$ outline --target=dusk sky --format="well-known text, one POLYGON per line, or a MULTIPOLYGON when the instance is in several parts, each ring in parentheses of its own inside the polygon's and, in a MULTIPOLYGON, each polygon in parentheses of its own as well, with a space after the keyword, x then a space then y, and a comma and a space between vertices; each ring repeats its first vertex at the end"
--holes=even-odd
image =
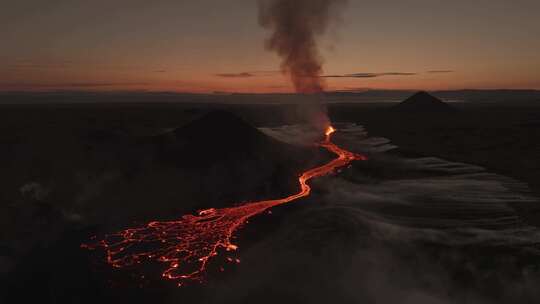
MULTIPOLYGON (((177 0, 173 1, 109 0, 78 1, 58 0, 19 0, 0 3, 0 35, 3 43, 0 49, 0 90, 134 90, 200 92, 226 91, 231 92, 291 92, 292 88, 287 77, 279 73, 280 60, 275 53, 265 50, 264 42, 270 33, 259 25, 257 0, 177 0)), ((326 78, 329 90, 351 90, 363 88, 403 89, 450 89, 479 88, 540 89, 540 0, 411 0, 407 1, 385 0, 370 1, 350 0, 342 16, 342 22, 330 31, 321 44, 325 75, 349 76, 326 78)))

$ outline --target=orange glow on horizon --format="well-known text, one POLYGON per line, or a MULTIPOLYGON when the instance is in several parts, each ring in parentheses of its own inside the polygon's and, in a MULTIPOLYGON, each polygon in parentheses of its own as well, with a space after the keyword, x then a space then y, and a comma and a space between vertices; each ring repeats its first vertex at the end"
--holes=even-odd
MULTIPOLYGON (((3 80, 0 75, 0 91, 79 91, 104 92, 127 91, 161 92, 208 93, 243 93, 250 94, 295 93, 295 89, 291 85, 287 76, 277 72, 254 74, 247 77, 220 77, 209 72, 201 72, 193 75, 169 73, 135 73, 131 71, 122 75, 97 73, 88 70, 82 71, 74 70, 44 70, 40 73, 27 74, 29 71, 20 71, 3 80)), ((423 74, 403 77, 397 76, 389 76, 370 78, 329 78, 325 79, 327 91, 358 91, 367 89, 384 90, 429 90, 494 89, 540 89, 540 82, 531 77, 515 77, 510 81, 500 76, 488 78, 474 73, 456 71, 452 73, 427 75, 423 74)))
MULTIPOLYGON (((0 91, 25 91, 34 92, 67 91, 118 92, 127 91, 197 93, 206 94, 210 93, 227 94, 235 93, 254 94, 267 94, 280 93, 291 94, 296 92, 289 82, 287 76, 279 74, 268 76, 258 76, 243 78, 222 78, 212 75, 200 75, 196 77, 184 79, 183 75, 164 75, 159 79, 149 79, 141 78, 142 76, 150 77, 146 74, 130 75, 112 80, 103 75, 94 75, 90 77, 82 75, 73 75, 72 80, 67 80, 65 76, 49 75, 46 81, 38 74, 33 74, 31 78, 19 77, 10 80, 0 81, 0 91), (180 80, 171 80, 173 77, 180 80)), ((455 75, 437 75, 428 79, 411 76, 404 78, 383 77, 372 79, 327 79, 326 91, 359 91, 371 89, 376 90, 426 90, 430 91, 441 90, 484 89, 540 89, 540 82, 524 79, 510 82, 502 79, 493 79, 489 81, 482 81, 472 75, 460 74, 456 72, 455 75)))

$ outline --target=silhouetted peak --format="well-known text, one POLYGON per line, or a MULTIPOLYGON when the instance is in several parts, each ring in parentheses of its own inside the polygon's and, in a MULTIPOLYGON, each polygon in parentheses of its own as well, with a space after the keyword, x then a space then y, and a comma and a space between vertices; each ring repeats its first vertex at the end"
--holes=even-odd
POLYGON ((175 130, 175 135, 181 140, 187 140, 191 142, 202 142, 211 141, 214 143, 220 143, 228 145, 242 141, 247 142, 267 137, 262 132, 234 114, 221 110, 213 111, 191 122, 186 125, 175 130))
POLYGON ((257 158, 270 160, 278 155, 288 155, 295 149, 284 143, 279 142, 263 133, 256 128, 234 114, 224 111, 213 111, 175 130, 173 140, 166 139, 162 148, 168 159, 174 159, 183 164, 189 165, 190 162, 211 164, 216 161, 225 159, 232 160, 243 160, 257 158))
POLYGON ((453 112, 455 109, 438 98, 433 96, 425 91, 419 91, 393 108, 400 111, 419 112, 453 112))

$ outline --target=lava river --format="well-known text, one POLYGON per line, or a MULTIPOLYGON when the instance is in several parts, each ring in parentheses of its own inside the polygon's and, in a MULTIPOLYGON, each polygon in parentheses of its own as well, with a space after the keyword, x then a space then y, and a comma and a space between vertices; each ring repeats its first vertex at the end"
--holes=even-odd
MULTIPOLYGON (((201 282, 204 278, 209 262, 221 252, 233 252, 239 247, 231 242, 234 234, 242 225, 246 224, 248 219, 278 205, 285 204, 310 195, 311 189, 307 182, 311 179, 319 177, 332 173, 356 160, 366 160, 365 156, 350 152, 339 147, 331 141, 332 134, 336 131, 333 127, 329 127, 324 140, 317 145, 336 154, 338 157, 321 166, 307 170, 299 176, 300 191, 280 199, 250 202, 234 207, 204 210, 195 215, 185 215, 177 221, 153 221, 142 227, 127 229, 104 237, 89 244, 83 244, 82 248, 95 249, 100 248, 105 251, 107 262, 114 267, 120 268, 139 264, 144 262, 157 261, 165 264, 165 270, 161 273, 164 278, 176 281, 179 286, 189 282, 201 282)), ((231 254, 227 254, 225 261, 236 263, 241 262, 231 254)))

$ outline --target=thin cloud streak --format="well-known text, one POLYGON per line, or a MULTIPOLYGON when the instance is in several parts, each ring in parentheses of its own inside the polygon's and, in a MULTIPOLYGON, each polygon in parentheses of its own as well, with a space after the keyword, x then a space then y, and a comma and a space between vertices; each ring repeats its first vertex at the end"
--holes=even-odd
POLYGON ((215 76, 225 78, 248 78, 255 77, 255 75, 251 73, 247 72, 243 72, 239 73, 223 73, 215 74, 215 76))
POLYGON ((280 71, 247 71, 249 72, 228 73, 220 73, 213 75, 217 77, 228 78, 243 78, 260 77, 271 76, 275 75, 280 74, 280 71))
POLYGON ((321 76, 324 78, 373 78, 387 76, 414 76, 418 74, 416 73, 400 72, 387 72, 383 73, 357 73, 338 75, 327 75, 321 76))
POLYGON ((427 73, 437 74, 438 73, 452 73, 456 71, 450 70, 429 70, 431 71, 427 71, 427 73))

